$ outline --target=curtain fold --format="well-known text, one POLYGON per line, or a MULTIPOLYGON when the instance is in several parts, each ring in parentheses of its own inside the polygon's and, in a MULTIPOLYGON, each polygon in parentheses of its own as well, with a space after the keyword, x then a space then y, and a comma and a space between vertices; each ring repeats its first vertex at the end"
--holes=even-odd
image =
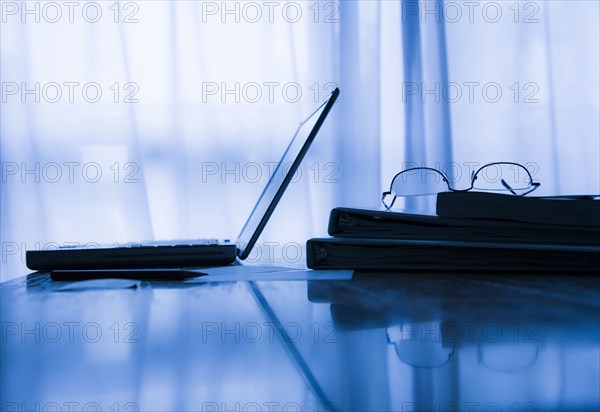
MULTIPOLYGON (((450 167, 452 159, 450 109, 448 100, 442 98, 441 88, 448 84, 448 72, 446 50, 445 25, 444 19, 422 19, 423 14, 428 12, 427 8, 440 11, 443 7, 443 1, 434 1, 426 2, 414 0, 403 0, 401 10, 404 70, 402 93, 405 103, 405 158, 401 169, 425 166, 442 170, 453 182, 454 178, 454 169, 450 167)), ((427 210, 434 210, 433 199, 420 197, 406 199, 405 207, 410 209, 427 210)), ((424 185, 432 180, 426 179, 424 185)))
POLYGON ((380 19, 380 4, 376 2, 340 2, 340 37, 339 42, 340 58, 339 62, 341 94, 337 117, 339 121, 336 136, 336 146, 334 155, 340 168, 340 175, 344 177, 337 188, 337 199, 340 204, 355 207, 377 207, 379 196, 379 169, 372 166, 377 165, 381 156, 380 147, 380 107, 381 101, 380 62, 380 40, 378 30, 380 19))

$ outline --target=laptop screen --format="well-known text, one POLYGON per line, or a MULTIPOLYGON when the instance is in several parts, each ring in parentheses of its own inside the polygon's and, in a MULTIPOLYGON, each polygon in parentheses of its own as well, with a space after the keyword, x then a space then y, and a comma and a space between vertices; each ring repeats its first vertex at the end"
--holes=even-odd
POLYGON ((264 190, 244 226, 237 240, 238 248, 238 255, 239 259, 245 259, 250 253, 280 199, 296 172, 301 162, 339 94, 337 87, 328 98, 299 125, 290 143, 270 178, 264 190))

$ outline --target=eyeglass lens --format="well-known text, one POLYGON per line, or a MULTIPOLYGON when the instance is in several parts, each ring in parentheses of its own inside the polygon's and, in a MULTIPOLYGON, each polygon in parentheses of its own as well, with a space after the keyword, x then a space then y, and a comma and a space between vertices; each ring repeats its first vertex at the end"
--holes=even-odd
POLYGON ((405 196, 410 196, 436 194, 448 190, 449 188, 446 178, 442 173, 434 169, 426 168, 415 168, 406 170, 397 175, 393 181, 391 189, 394 195, 405 196))
POLYGON ((473 189, 480 190, 501 191, 510 190, 505 186, 507 185, 514 190, 522 190, 530 188, 532 184, 531 176, 525 167, 519 164, 507 163, 491 163, 479 169, 474 176, 473 181, 473 189))

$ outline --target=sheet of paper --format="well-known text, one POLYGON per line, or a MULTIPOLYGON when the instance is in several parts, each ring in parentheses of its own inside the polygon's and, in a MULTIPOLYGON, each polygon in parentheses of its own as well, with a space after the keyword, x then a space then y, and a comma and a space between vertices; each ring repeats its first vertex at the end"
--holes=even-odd
POLYGON ((195 278, 191 278, 184 281, 186 283, 201 283, 223 281, 251 281, 274 280, 321 280, 352 279, 353 270, 312 270, 273 266, 227 266, 213 268, 201 269, 197 271, 207 275, 195 278))
POLYGON ((65 291, 63 292, 72 291, 94 290, 115 289, 123 289, 136 288, 141 286, 142 282, 138 280, 126 279, 114 279, 99 279, 87 280, 72 282, 57 287, 54 291, 65 291))

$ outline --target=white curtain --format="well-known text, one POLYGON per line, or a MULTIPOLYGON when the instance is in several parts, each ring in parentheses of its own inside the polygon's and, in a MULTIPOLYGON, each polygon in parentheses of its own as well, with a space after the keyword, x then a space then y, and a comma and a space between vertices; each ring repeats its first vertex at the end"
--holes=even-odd
POLYGON ((466 173, 472 165, 501 160, 525 163, 542 185, 537 194, 599 193, 599 2, 583 1, 464 2, 421 1, 275 2, 83 2, 73 9, 56 2, 3 2, 1 37, 1 189, 2 281, 25 274, 24 251, 72 243, 123 243, 142 239, 235 238, 298 123, 337 85, 341 90, 340 99, 262 238, 262 253, 274 253, 273 260, 283 257, 286 242, 302 243, 311 236, 325 235, 329 210, 335 206, 379 207, 380 193, 388 188, 391 178, 406 165, 422 164, 462 174, 457 186, 466 184, 466 173))

